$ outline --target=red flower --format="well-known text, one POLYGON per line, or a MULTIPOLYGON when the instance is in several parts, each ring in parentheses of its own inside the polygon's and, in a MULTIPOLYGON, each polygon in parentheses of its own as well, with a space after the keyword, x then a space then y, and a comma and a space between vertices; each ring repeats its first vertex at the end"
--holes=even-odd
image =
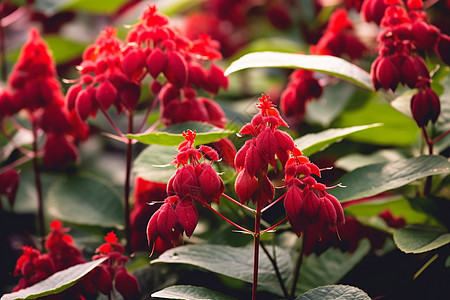
POLYGON ((0 174, 0 210, 1 208, 1 195, 5 195, 7 198, 11 209, 13 208, 19 184, 19 180, 20 180, 18 172, 12 168, 9 168, 4 172, 0 174))

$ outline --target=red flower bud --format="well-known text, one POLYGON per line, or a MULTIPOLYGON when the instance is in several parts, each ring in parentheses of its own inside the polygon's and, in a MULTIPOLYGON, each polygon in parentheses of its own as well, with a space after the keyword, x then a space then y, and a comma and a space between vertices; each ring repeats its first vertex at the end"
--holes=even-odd
POLYGON ((372 21, 379 25, 384 15, 385 10, 387 6, 384 2, 384 0, 366 0, 362 2, 361 10, 361 14, 363 18, 366 22, 370 22, 372 21))
POLYGON ((287 192, 285 196, 284 202, 284 206, 286 211, 286 215, 291 226, 293 230, 299 238, 303 230, 301 219, 301 212, 303 208, 303 193, 301 189, 296 185, 292 185, 287 192))
POLYGON ((401 75, 402 77, 401 81, 407 84, 411 88, 415 88, 418 81, 422 78, 429 78, 429 73, 425 63, 421 57, 417 56, 406 56, 401 66, 401 75))
POLYGON ((420 90, 412 97, 411 102, 411 109, 413 117, 419 127, 423 127, 427 125, 428 121, 436 122, 437 119, 440 113, 440 102, 438 97, 434 91, 429 88, 424 89, 426 90, 420 90))
POLYGON ((66 105, 68 110, 70 111, 74 109, 75 109, 75 105, 78 94, 80 93, 82 89, 82 85, 79 83, 78 83, 69 87, 69 88, 66 94, 66 105))
POLYGON ((106 110, 116 101, 117 97, 117 90, 112 83, 108 80, 104 80, 99 86, 96 91, 96 98, 102 109, 106 110))
POLYGON ((148 70, 151 76, 156 79, 161 72, 165 69, 167 61, 166 55, 164 54, 160 48, 155 48, 148 56, 146 62, 148 70))
POLYGON ((263 155, 268 159, 269 159, 273 158, 278 150, 279 144, 278 146, 277 138, 275 137, 274 133, 270 127, 266 127, 266 128, 262 130, 256 139, 256 147, 261 154, 263 155))
POLYGON ((304 214, 306 218, 308 223, 312 223, 316 222, 318 217, 318 213, 320 206, 321 202, 317 195, 309 188, 305 187, 303 191, 304 214))
POLYGON ((208 77, 203 86, 203 88, 207 91, 211 93, 216 94, 218 93, 220 87, 227 89, 229 84, 228 79, 224 74, 223 70, 219 67, 213 64, 210 69, 208 75, 208 77))
POLYGON ((436 52, 444 63, 448 65, 450 65, 450 36, 449 36, 445 34, 440 34, 435 49, 436 52))
POLYGON ((263 158, 261 156, 256 146, 255 147, 255 142, 252 140, 247 150, 247 152, 245 156, 245 162, 244 166, 250 176, 254 176, 257 173, 263 168, 264 164, 263 158))
POLYGON ((139 85, 133 82, 128 82, 120 86, 119 91, 119 96, 121 100, 129 112, 135 111, 134 110, 139 100, 141 92, 141 89, 139 85))
POLYGON ((373 72, 374 76, 372 79, 377 90, 380 86, 387 90, 391 89, 393 92, 396 89, 400 80, 400 74, 397 68, 393 62, 391 57, 385 57, 381 56, 376 59, 372 66, 371 75, 373 72))
POLYGON ((164 70, 164 74, 169 82, 180 88, 184 86, 186 83, 188 72, 188 68, 186 62, 184 58, 179 52, 169 51, 167 55, 167 63, 164 70))
POLYGON ((93 97, 94 89, 87 89, 80 91, 77 96, 75 102, 75 108, 78 114, 82 120, 85 120, 89 115, 95 107, 93 101, 94 101, 93 97))
POLYGON ((195 196, 198 192, 197 180, 194 167, 188 164, 180 168, 175 177, 173 181, 173 188, 176 194, 181 198, 182 198, 188 195, 193 195, 195 196))
POLYGON ((258 186, 258 182, 255 176, 250 176, 247 171, 243 168, 238 174, 236 178, 235 185, 235 189, 241 203, 243 204, 249 201, 249 199, 253 196, 256 191, 258 186))
POLYGON ((190 62, 189 65, 188 69, 189 79, 189 83, 195 85, 200 88, 202 88, 207 80, 208 73, 207 72, 199 63, 195 62, 190 62))
POLYGON ((198 177, 198 182, 202 195, 205 199, 204 200, 208 203, 212 203, 210 202, 214 201, 218 204, 221 196, 224 191, 224 185, 222 180, 217 173, 211 166, 211 164, 203 163, 195 167, 203 169, 198 177))
POLYGON ((157 221, 158 234, 165 242, 170 244, 177 245, 181 237, 181 233, 179 227, 177 215, 171 204, 165 203, 160 207, 158 216, 157 221))
POLYGON ((112 288, 112 278, 107 266, 101 264, 97 267, 96 268, 96 273, 94 279, 94 284, 100 292, 106 295, 107 295, 111 292, 112 288))
POLYGON ((142 79, 145 74, 146 59, 145 55, 141 49, 133 49, 127 53, 124 57, 122 61, 122 67, 124 72, 128 77, 129 79, 139 81, 142 79))
POLYGON ((69 122, 69 116, 67 112, 63 108, 63 106, 55 104, 50 106, 45 109, 42 115, 41 120, 41 126, 43 130, 47 133, 63 134, 69 132, 71 128, 71 124, 69 122))
POLYGON ((139 284, 135 276, 128 273, 124 266, 120 266, 116 268, 115 281, 115 286, 117 290, 122 296, 125 299, 134 299, 139 296, 140 292, 139 284))
POLYGON ((198 212, 190 198, 186 198, 185 200, 179 201, 175 209, 178 221, 185 231, 187 236, 191 237, 197 225, 198 221, 198 212))
POLYGON ((78 152, 75 146, 62 135, 48 134, 47 139, 44 145, 44 164, 49 168, 62 168, 73 162, 75 162, 78 157, 78 152))

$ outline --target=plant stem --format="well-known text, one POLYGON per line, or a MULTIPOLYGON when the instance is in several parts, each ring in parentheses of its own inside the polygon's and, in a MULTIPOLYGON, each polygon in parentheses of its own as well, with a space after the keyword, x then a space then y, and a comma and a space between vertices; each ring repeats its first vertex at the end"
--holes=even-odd
POLYGON ((260 232, 261 221, 262 211, 262 204, 263 184, 264 182, 262 178, 262 171, 257 174, 258 181, 257 200, 255 215, 255 224, 253 236, 254 236, 254 252, 253 271, 252 294, 252 300, 257 300, 257 290, 259 259, 260 232))
MULTIPOLYGON (((430 138, 426 129, 425 126, 421 128, 426 142, 427 143, 429 155, 433 155, 433 142, 430 138)), ((432 176, 428 176, 426 179, 425 185, 424 188, 424 193, 423 191, 424 196, 428 196, 430 194, 432 183, 432 176)))
POLYGON ((295 293, 301 267, 303 261, 306 237, 306 230, 303 234, 302 239, 302 243, 299 249, 299 254, 294 270, 294 275, 290 291, 290 295, 289 299, 294 299, 295 297, 295 293))
POLYGON ((263 209, 262 208, 262 212, 264 212, 270 208, 285 197, 286 193, 284 193, 284 194, 274 201, 263 209))
POLYGON ((33 166, 33 170, 35 178, 35 183, 38 201, 38 214, 39 232, 42 251, 44 251, 45 247, 45 227, 43 203, 42 186, 40 174, 40 170, 38 160, 38 149, 37 138, 38 140, 37 134, 37 130, 34 123, 33 117, 31 117, 32 121, 33 133, 33 140, 32 147, 34 154, 32 161, 33 166))
POLYGON ((221 195, 223 196, 234 203, 245 209, 254 213, 257 211, 247 206, 242 204, 238 201, 229 196, 224 193, 221 195))
POLYGON ((289 298, 289 295, 283 280, 277 264, 275 255, 274 253, 274 257, 271 257, 270 254, 262 242, 260 243, 261 247, 269 259, 275 271, 278 281, 283 292, 284 297, 287 299, 289 298))
POLYGON ((2 22, 3 19, 2 16, 5 3, 1 4, 0 5, 0 51, 1 77, 1 81, 6 82, 7 78, 6 54, 5 51, 5 36, 4 38, 5 33, 4 28, 2 22))
MULTIPOLYGON (((126 162, 126 173, 125 177, 124 196, 124 212, 125 228, 126 244, 126 248, 129 253, 132 251, 130 241, 131 243, 131 238, 130 215, 130 209, 129 205, 130 187, 131 168, 132 156, 132 150, 133 146, 132 139, 127 138, 126 162)), ((128 132, 133 134, 133 114, 129 112, 128 119, 128 132)))
POLYGON ((288 217, 284 217, 284 218, 275 224, 276 225, 271 226, 268 228, 262 231, 261 230, 261 234, 268 232, 275 229, 277 227, 288 219, 286 218, 288 217))

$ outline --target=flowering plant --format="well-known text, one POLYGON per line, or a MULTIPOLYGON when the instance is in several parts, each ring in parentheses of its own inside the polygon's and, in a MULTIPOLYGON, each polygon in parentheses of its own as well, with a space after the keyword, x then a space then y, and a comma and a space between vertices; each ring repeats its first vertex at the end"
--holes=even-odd
POLYGON ((2 299, 44 298, 117 299, 179 298, 184 299, 300 299, 441 298, 448 293, 447 277, 449 261, 448 173, 450 79, 448 18, 449 3, 422 0, 308 1, 197 1, 175 6, 135 1, 89 3, 78 1, 50 6, 46 1, 33 0, 22 4, 11 0, 0 4, 0 55, 2 82, 0 86, 0 209, 2 253, 0 266, 2 299))

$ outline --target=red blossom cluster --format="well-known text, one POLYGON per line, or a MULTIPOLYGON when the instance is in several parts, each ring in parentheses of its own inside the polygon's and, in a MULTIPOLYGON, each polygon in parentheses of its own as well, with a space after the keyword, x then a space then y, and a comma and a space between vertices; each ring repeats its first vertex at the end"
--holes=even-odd
POLYGON ((259 202, 262 207, 273 199, 274 195, 274 186, 267 176, 267 172, 269 164, 276 169, 276 160, 275 155, 281 162, 283 166, 288 159, 290 153, 296 149, 292 138, 286 133, 277 128, 282 125, 287 127, 286 123, 280 116, 278 111, 272 103, 269 96, 262 95, 259 99, 257 106, 260 111, 252 118, 251 122, 242 127, 239 134, 244 135, 252 135, 251 139, 247 140, 237 153, 235 159, 235 166, 238 173, 235 183, 235 189, 241 203, 247 203, 251 198, 253 203, 259 202), (257 199, 258 184, 262 184, 262 195, 257 199))
POLYGON ((317 182, 313 175, 321 177, 320 169, 307 158, 298 153, 293 153, 293 157, 288 160, 285 166, 285 184, 288 188, 285 198, 284 203, 288 220, 296 234, 300 236, 302 232, 307 232, 307 234, 314 233, 313 235, 321 237, 326 229, 337 230, 337 225, 344 223, 344 213, 341 204, 334 196, 329 194, 325 185, 317 182))
POLYGON ((224 187, 223 181, 212 167, 211 163, 219 160, 219 156, 215 150, 208 146, 203 145, 199 147, 199 150, 194 147, 196 133, 189 130, 182 135, 186 138, 178 147, 178 152, 173 163, 179 168, 170 179, 167 185, 167 193, 169 196, 164 200, 164 204, 156 211, 150 219, 147 226, 147 237, 150 249, 154 250, 156 241, 159 236, 166 244, 177 246, 181 244, 183 232, 190 238, 198 223, 198 212, 193 202, 197 201, 204 205, 209 205, 213 202, 219 203, 224 187), (211 162, 200 162, 206 155, 211 162))
MULTIPOLYGON (((111 295, 113 283, 120 294, 126 299, 135 299, 140 293, 138 282, 135 277, 126 271, 124 264, 130 259, 123 255, 124 251, 124 247, 119 243, 114 233, 110 232, 105 238, 106 242, 97 249, 98 254, 93 257, 94 260, 105 256, 109 258, 90 272, 72 287, 59 294, 48 296, 51 299, 80 299, 91 298, 99 292, 107 295, 111 295)), ((63 228, 61 221, 55 220, 50 224, 51 230, 46 240, 46 245, 47 254, 42 254, 37 250, 29 246, 24 246, 22 255, 17 261, 13 275, 22 277, 13 291, 17 291, 33 285, 47 278, 55 273, 76 265, 86 262, 83 258, 80 250, 74 245, 73 238, 67 234, 69 228, 63 228)))
POLYGON ((294 71, 290 76, 288 85, 281 95, 280 100, 280 109, 291 123, 296 123, 302 120, 306 111, 306 104, 313 99, 320 98, 323 92, 323 88, 319 82, 314 76, 314 72, 307 70, 300 69, 294 71))
POLYGON ((83 54, 83 61, 79 67, 80 77, 79 82, 71 87, 67 95, 67 103, 70 110, 76 110, 83 120, 90 115, 95 116, 98 107, 106 111, 113 104, 120 114, 123 110, 131 114, 135 109, 140 97, 142 80, 148 73, 153 79, 150 85, 150 90, 155 96, 159 95, 163 123, 167 125, 180 121, 179 116, 186 117, 188 109, 195 109, 205 113, 191 120, 208 122, 221 121, 223 125, 224 113, 213 101, 207 98, 197 98, 196 92, 193 88, 203 89, 210 93, 215 94, 222 88, 227 88, 228 80, 224 75, 222 70, 210 61, 222 58, 218 50, 219 44, 206 35, 202 35, 195 40, 191 40, 183 36, 170 25, 167 17, 159 12, 154 4, 149 4, 142 14, 139 23, 133 25, 127 36, 125 44, 116 37, 117 30, 108 26, 100 35, 94 45, 88 47, 83 54), (205 66, 208 62, 211 66, 208 70, 205 66))
POLYGON ((342 56, 347 55, 352 60, 361 58, 367 49, 365 45, 354 35, 353 28, 353 24, 347 16, 347 11, 343 9, 336 9, 330 17, 330 20, 324 33, 317 44, 310 47, 311 54, 322 55, 342 56))
POLYGON ((78 152, 74 144, 78 140, 87 138, 88 130, 87 126, 82 124, 77 115, 68 111, 64 105, 64 97, 60 89, 60 85, 56 77, 56 69, 48 48, 36 29, 31 29, 30 38, 23 47, 19 58, 9 78, 7 89, 0 89, 0 118, 6 118, 14 115, 24 109, 27 113, 33 131, 36 135, 42 131, 46 133, 46 137, 43 147, 44 164, 50 168, 61 168, 77 160, 78 152))
POLYGON ((449 63, 449 55, 450 39, 447 35, 440 33, 440 29, 428 23, 428 18, 423 8, 423 0, 410 0, 406 2, 406 7, 401 0, 369 0, 364 3, 362 10, 363 18, 368 21, 374 21, 384 28, 380 33, 377 40, 380 44, 378 51, 379 55, 372 65, 371 72, 372 81, 376 90, 382 89, 395 91, 400 83, 419 90, 411 99, 411 108, 414 119, 419 127, 425 127, 430 120, 435 123, 440 113, 440 102, 438 96, 430 87, 431 82, 430 75, 422 55, 427 51, 435 51, 445 63, 449 63))

